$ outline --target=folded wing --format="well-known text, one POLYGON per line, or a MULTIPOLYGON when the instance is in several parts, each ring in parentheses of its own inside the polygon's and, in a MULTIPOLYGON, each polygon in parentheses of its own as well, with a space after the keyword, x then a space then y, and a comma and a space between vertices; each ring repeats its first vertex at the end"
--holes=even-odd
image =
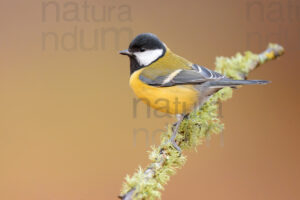
MULTIPOLYGON (((181 69, 171 70, 167 73, 163 72, 165 73, 161 76, 158 71, 156 74, 158 75, 156 77, 151 79, 147 78, 147 70, 143 71, 140 75, 140 79, 144 82, 150 85, 162 87, 168 87, 176 85, 196 84, 199 85, 204 83, 208 81, 217 81, 225 78, 225 76, 201 66, 194 64, 193 64, 190 69, 181 69)), ((150 69, 153 70, 159 70, 157 69, 150 69)))

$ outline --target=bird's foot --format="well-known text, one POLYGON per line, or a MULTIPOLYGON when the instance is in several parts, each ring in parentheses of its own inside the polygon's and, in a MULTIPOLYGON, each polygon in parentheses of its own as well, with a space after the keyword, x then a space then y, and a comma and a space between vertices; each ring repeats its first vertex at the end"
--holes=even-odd
POLYGON ((172 145, 179 153, 181 155, 182 150, 181 149, 175 141, 170 140, 170 141, 172 145))

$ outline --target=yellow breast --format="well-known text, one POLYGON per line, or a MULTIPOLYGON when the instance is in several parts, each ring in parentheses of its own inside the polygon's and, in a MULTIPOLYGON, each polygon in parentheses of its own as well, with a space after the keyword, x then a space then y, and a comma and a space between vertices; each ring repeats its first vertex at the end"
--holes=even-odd
POLYGON ((153 108, 162 112, 173 114, 185 114, 191 112, 196 105, 198 101, 198 93, 196 89, 191 85, 187 85, 167 87, 160 87, 150 86, 146 84, 139 79, 139 76, 143 69, 140 69, 132 74, 130 78, 130 85, 133 90, 138 97, 145 103, 153 108))

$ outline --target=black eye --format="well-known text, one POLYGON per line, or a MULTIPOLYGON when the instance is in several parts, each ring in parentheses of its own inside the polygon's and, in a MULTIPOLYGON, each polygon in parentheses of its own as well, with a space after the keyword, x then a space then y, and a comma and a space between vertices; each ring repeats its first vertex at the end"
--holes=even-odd
POLYGON ((145 48, 141 48, 140 51, 141 52, 143 52, 147 50, 145 48))

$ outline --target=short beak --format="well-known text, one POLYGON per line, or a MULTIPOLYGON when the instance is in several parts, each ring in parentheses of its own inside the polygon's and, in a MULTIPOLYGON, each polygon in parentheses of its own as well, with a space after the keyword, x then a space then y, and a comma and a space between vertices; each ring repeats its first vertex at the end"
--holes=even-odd
POLYGON ((128 49, 124 50, 123 50, 119 52, 121 55, 125 55, 130 56, 132 55, 132 53, 128 51, 128 49))

